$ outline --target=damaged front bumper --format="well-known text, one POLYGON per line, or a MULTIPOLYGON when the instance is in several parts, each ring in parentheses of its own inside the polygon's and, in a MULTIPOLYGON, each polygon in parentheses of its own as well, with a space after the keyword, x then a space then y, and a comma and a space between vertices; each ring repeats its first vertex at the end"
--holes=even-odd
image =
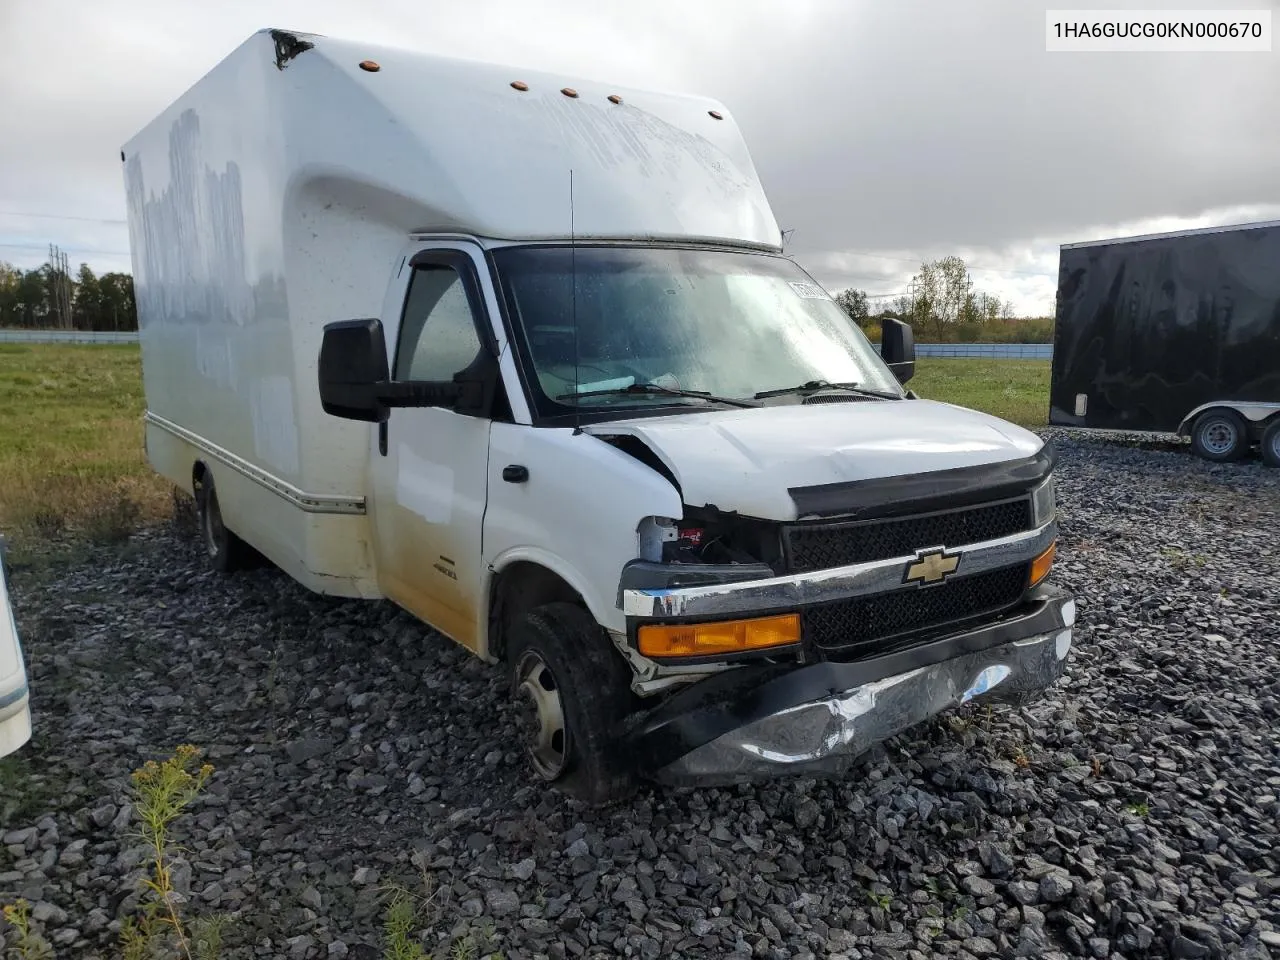
POLYGON ((751 665, 715 675, 675 694, 632 730, 630 741, 645 774, 663 783, 709 785, 768 779, 790 774, 833 775, 847 771, 868 749, 953 706, 970 701, 1020 701, 1043 691, 1062 675, 1072 639, 1076 605, 1065 593, 1043 585, 1014 613, 994 623, 877 657, 848 663, 821 662, 806 666, 778 664, 751 665))

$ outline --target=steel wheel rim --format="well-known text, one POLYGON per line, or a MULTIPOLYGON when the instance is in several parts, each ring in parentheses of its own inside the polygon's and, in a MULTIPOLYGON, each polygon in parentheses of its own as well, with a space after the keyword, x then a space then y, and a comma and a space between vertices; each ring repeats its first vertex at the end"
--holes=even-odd
POLYGON ((523 713, 523 735, 526 751, 538 774, 546 780, 556 779, 564 772, 568 755, 568 735, 563 708, 554 674, 541 656, 534 651, 526 651, 519 660, 516 673, 516 695, 523 713))
POLYGON ((1238 438, 1238 432, 1233 424, 1222 418, 1216 418, 1207 424, 1201 433, 1202 442, 1206 450, 1216 455, 1225 455, 1235 448, 1238 438))
POLYGON ((1270 442, 1270 450, 1273 461, 1280 462, 1280 430, 1273 430, 1270 442))

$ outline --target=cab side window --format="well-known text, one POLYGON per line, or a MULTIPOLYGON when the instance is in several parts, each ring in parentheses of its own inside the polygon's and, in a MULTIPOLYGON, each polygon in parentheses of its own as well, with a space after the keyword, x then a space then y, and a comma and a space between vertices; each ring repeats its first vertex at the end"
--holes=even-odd
POLYGON ((450 266, 431 264, 415 268, 406 298, 393 375, 395 379, 403 381, 448 381, 474 361, 482 348, 463 278, 457 270, 450 266))

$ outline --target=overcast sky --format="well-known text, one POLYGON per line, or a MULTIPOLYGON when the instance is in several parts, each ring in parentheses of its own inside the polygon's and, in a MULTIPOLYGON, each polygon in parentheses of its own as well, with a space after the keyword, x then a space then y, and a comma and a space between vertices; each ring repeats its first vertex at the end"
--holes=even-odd
MULTIPOLYGON (((97 269, 129 269, 119 151, 124 142, 256 28, 281 27, 501 62, 632 85, 686 90, 719 98, 731 107, 743 130, 780 224, 794 231, 788 250, 830 290, 854 285, 875 294, 900 292, 921 260, 957 253, 969 261, 977 287, 1011 298, 1022 313, 1051 313, 1059 243, 1183 227, 1280 217, 1280 54, 1046 54, 1044 3, 932 0, 646 0, 624 4, 584 0, 124 0, 0 0, 0 258, 27 267, 42 261, 50 240, 97 269), (17 216, 23 213, 88 218, 80 220, 17 216)), ((1213 0, 1151 4, 1087 3, 1090 8, 1215 8, 1213 0)), ((1280 0, 1237 0, 1222 9, 1275 8, 1280 0)))

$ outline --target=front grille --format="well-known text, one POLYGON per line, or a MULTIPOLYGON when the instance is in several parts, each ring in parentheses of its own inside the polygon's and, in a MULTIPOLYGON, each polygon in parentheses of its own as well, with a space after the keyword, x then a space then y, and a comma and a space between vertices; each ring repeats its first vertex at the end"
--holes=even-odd
POLYGON ((1028 569, 1025 563, 929 586, 837 601, 803 609, 802 626, 805 641, 832 659, 856 659, 863 656, 887 653, 927 639, 930 632, 943 627, 951 629, 969 619, 991 615, 1012 607, 1020 601, 1027 587, 1028 569))
POLYGON ((785 528, 786 559, 788 572, 797 573, 913 555, 917 550, 938 546, 957 547, 1011 535, 1031 528, 1031 508, 1029 498, 1014 499, 937 513, 893 519, 792 525, 785 528))

